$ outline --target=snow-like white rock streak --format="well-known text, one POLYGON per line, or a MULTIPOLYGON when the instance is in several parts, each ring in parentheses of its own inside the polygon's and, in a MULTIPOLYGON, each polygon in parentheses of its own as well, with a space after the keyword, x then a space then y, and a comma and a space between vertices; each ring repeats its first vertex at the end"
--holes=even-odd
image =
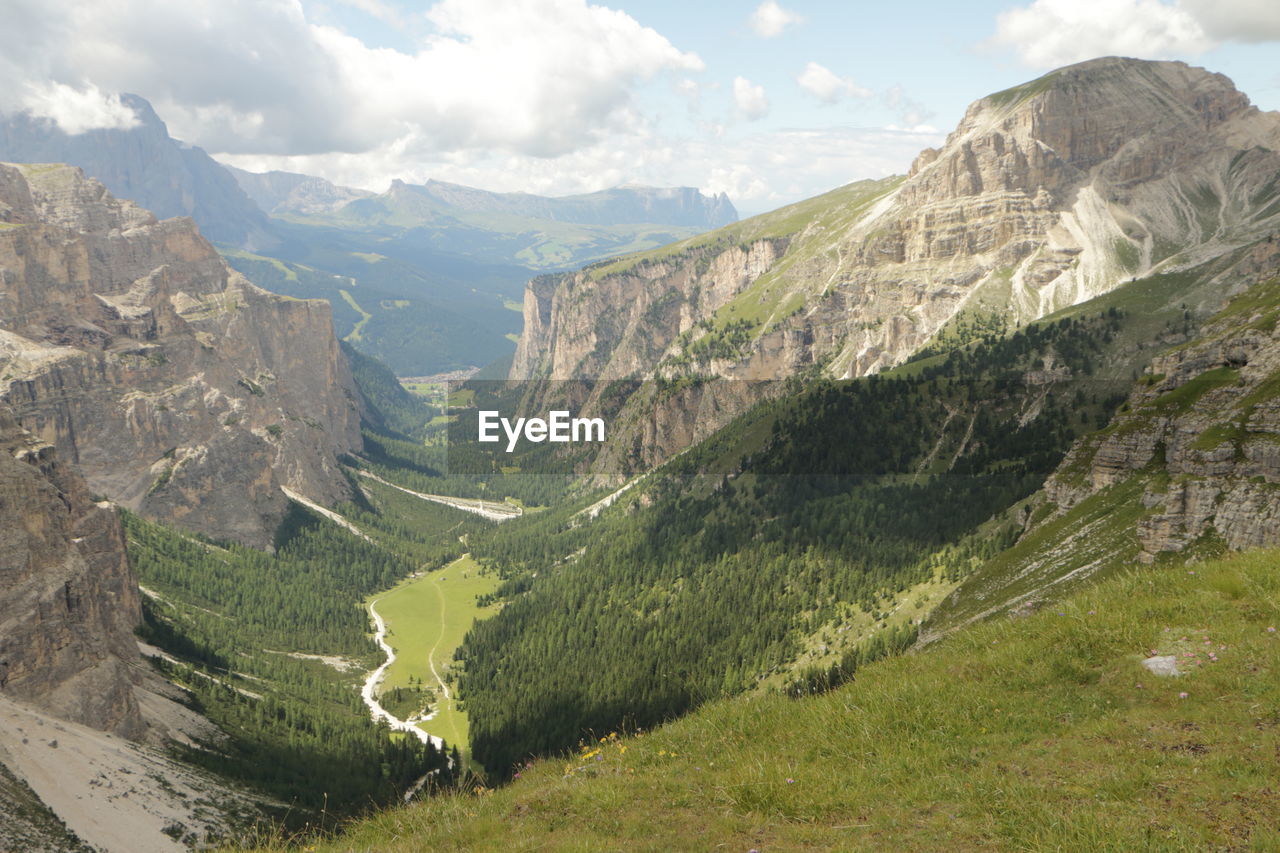
POLYGON ((524 511, 519 507, 508 503, 430 494, 418 492, 395 484, 367 471, 358 471, 361 476, 426 501, 438 503, 460 510, 472 513, 494 521, 500 522, 521 516, 524 511))
POLYGON ((337 524, 365 541, 372 542, 372 540, 354 525, 337 513, 323 507, 288 487, 281 487, 281 491, 290 499, 305 506, 337 524))

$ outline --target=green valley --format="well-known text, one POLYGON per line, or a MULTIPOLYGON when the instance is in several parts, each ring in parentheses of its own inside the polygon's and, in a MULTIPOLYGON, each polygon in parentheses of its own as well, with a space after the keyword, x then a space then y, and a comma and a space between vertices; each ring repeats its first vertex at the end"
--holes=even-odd
POLYGON ((1204 563, 1193 569, 1135 568, 1023 618, 995 620, 958 633, 921 651, 867 665, 853 682, 823 695, 798 699, 772 694, 714 702, 676 723, 620 736, 602 730, 566 754, 520 767, 519 777, 499 790, 469 789, 360 822, 332 841, 311 842, 317 851, 679 850, 1021 850, 1196 851, 1221 848, 1266 852, 1280 845, 1275 825, 1274 754, 1280 746, 1280 633, 1280 553, 1273 549, 1204 563), (1179 656, 1186 674, 1171 678, 1154 677, 1139 662, 1155 654, 1179 656))
POLYGON ((380 691, 383 705, 404 720, 419 714, 419 728, 458 747, 466 758, 468 751, 468 718, 458 697, 453 658, 466 633, 476 621, 495 613, 494 605, 482 606, 480 600, 490 599, 499 582, 494 575, 486 573, 466 554, 438 570, 413 576, 388 591, 374 594, 369 600, 387 624, 387 642, 396 650, 397 658, 387 670, 380 691))
MULTIPOLYGON (((416 17, 412 57, 395 37, 409 15, 396 2, 291 6, 263 24, 264 39, 306 23, 325 105, 362 91, 361 105, 318 122, 303 87, 266 86, 298 112, 284 134, 274 108, 243 115, 216 97, 175 117, 183 129, 216 122, 221 156, 243 165, 319 168, 382 193, 296 172, 230 169, 175 139, 144 99, 92 88, 15 90, 28 112, 0 115, 0 148, 25 154, 0 169, 0 845, 33 853, 519 851, 1280 851, 1280 113, 1261 111, 1224 76, 1179 62, 1097 56, 975 100, 944 141, 901 87, 876 91, 814 61, 793 79, 812 107, 920 113, 883 128, 788 129, 772 123, 802 113, 773 80, 699 78, 705 60, 619 9, 576 3, 493 14, 476 4, 440 3, 416 17), (675 142, 640 86, 687 103, 691 139, 675 142), (434 172, 506 185, 594 190, 556 196, 482 190, 430 178, 434 172), (701 173, 716 191, 615 184, 657 170, 668 178, 701 173), (722 185, 783 206, 739 221, 722 185), (472 95, 497 81, 516 94, 499 109, 472 95), (854 180, 798 201, 814 174, 854 180), (42 145, 103 172, 35 161, 42 145), (931 143, 890 175, 886 150, 931 143), (499 44, 516 60, 465 65, 499 44), (470 68, 467 86, 438 86, 453 66, 470 68), (106 186, 154 199, 164 220, 106 186), (375 49, 347 18, 384 28, 375 49)), ((766 3, 719 34, 802 39, 831 12, 766 3)), ((1201 9, 1175 8, 1225 52, 1231 40, 1201 9)), ((998 25, 1067 13, 1041 3, 1004 12, 998 25)), ((237 53, 251 72, 268 41, 237 53)))

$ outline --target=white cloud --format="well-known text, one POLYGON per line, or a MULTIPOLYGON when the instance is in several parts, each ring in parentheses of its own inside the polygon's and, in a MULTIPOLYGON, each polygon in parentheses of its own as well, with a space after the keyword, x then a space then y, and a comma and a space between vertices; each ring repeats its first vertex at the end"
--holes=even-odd
POLYGON ((674 91, 686 100, 688 110, 690 115, 698 115, 701 110, 701 87, 697 81, 689 78, 683 78, 673 85, 674 91))
POLYGON ((1280 4, 1272 0, 1180 0, 1179 5, 1194 17, 1211 37, 1224 40, 1254 43, 1280 40, 1280 4))
POLYGON ((761 118, 768 113, 769 103, 763 86, 754 84, 746 78, 739 76, 734 78, 733 85, 733 94, 736 110, 742 117, 749 121, 753 121, 761 118))
MULTIPOLYGON (((446 151, 485 146, 542 156, 556 156, 636 124, 633 87, 664 72, 702 70, 702 61, 622 12, 578 0, 440 0, 425 15, 433 29, 414 53, 372 48, 335 28, 309 23, 298 0, 228 3, 223 0, 117 0, 107 3, 84 0, 6 0, 28 5, 19 16, 25 32, 0 36, 0 49, 15 41, 23 57, 0 59, 0 93, 55 82, 79 91, 136 92, 151 100, 177 136, 218 152, 283 154, 367 151, 399 138, 424 151, 446 151)), ((362 7, 377 10, 383 4, 362 2, 362 7)))
POLYGON ((77 134, 96 129, 126 129, 138 125, 138 118, 132 109, 121 102, 119 95, 104 93, 92 85, 79 89, 60 83, 50 83, 42 85, 30 85, 20 99, 21 108, 35 115, 51 119, 66 133, 77 134))
POLYGON ((764 38, 772 38, 781 35, 788 27, 802 22, 804 18, 800 15, 779 5, 775 0, 765 0, 754 11, 750 17, 749 24, 756 34, 764 38))
POLYGON ((58 81, 54 72, 60 58, 52 47, 65 40, 68 30, 68 22, 52 12, 45 0, 6 0, 3 13, 4 26, 0 27, 0 112, 27 110, 55 121, 66 131, 76 133, 96 127, 128 127, 137 120, 131 110, 121 104, 117 95, 107 93, 79 78, 58 81))
POLYGON ((827 68, 815 62, 809 62, 797 77, 797 82, 801 88, 818 98, 822 102, 830 104, 835 103, 845 98, 868 98, 872 96, 871 90, 858 86, 851 78, 839 76, 827 68))
MULTIPOLYGON (((849 181, 904 171, 921 147, 940 143, 937 134, 847 129, 746 134, 749 124, 693 120, 689 135, 673 135, 665 121, 643 114, 635 92, 644 81, 660 76, 686 103, 730 88, 696 77, 702 61, 623 13, 581 0, 444 0, 413 16, 425 34, 412 50, 373 49, 349 35, 309 20, 298 0, 110 0, 4 0, 6 24, 21 20, 21 26, 0 26, 0 110, 30 108, 76 130, 131 121, 112 93, 133 91, 151 100, 175 136, 206 147, 224 161, 257 171, 278 168, 323 176, 338 183, 382 191, 394 177, 419 182, 434 178, 498 190, 568 194, 630 182, 723 190, 754 211, 807 197, 849 181)), ((738 118, 762 117, 770 108, 764 87, 740 77, 731 88, 738 118)), ((380 4, 352 1, 376 11, 380 4)))
POLYGON ((1183 58, 1199 55, 1226 41, 1261 42, 1280 40, 1280 4, 1272 0, 1047 0, 1036 0, 1028 5, 1014 8, 998 15, 993 44, 1013 49, 1025 64, 1039 68, 1051 68, 1103 55, 1121 55, 1152 59, 1183 58))
MULTIPOLYGON (((898 113, 901 124, 907 128, 921 132, 936 132, 935 128, 928 124, 928 120, 934 116, 934 112, 918 101, 908 96, 904 88, 900 85, 894 85, 884 92, 882 100, 885 105, 898 113)), ((895 126, 890 125, 890 129, 899 129, 895 126)))

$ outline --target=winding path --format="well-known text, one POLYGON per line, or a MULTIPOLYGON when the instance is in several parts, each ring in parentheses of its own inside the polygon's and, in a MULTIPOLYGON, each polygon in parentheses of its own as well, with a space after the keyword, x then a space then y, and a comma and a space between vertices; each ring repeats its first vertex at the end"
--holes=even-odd
POLYGON ((428 654, 428 661, 432 674, 440 688, 446 701, 451 700, 451 694, 448 687, 436 668, 434 661, 434 656, 445 634, 445 622, 444 615, 446 608, 446 602, 438 577, 433 580, 433 585, 440 604, 440 630, 436 641, 428 654))
POLYGON ((387 656, 386 660, 366 678, 361 691, 362 699, 369 709, 374 720, 385 720, 393 730, 411 733, 424 743, 432 743, 439 749, 444 750, 445 743, 443 739, 430 735, 414 724, 401 719, 387 711, 377 700, 376 692, 386 671, 396 658, 396 653, 386 641, 386 624, 376 609, 377 599, 369 604, 368 610, 376 626, 375 640, 387 656))

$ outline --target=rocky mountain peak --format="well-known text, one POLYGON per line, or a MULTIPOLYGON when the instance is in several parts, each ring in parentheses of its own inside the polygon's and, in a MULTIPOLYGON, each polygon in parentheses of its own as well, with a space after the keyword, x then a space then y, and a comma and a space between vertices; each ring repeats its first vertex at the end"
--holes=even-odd
POLYGON ((941 149, 927 149, 914 161, 901 195, 912 203, 994 191, 1059 192, 1085 179, 1094 168, 1104 165, 1103 177, 1122 185, 1154 179, 1177 163, 1203 154, 1211 146, 1225 141, 1214 132, 1234 123, 1225 135, 1263 145, 1277 141, 1275 121, 1268 122, 1226 76, 1182 63, 1105 57, 1062 68, 1035 80, 976 100, 941 149))
POLYGON ((816 365, 839 379, 891 368, 926 347, 955 345, 976 329, 1010 328, 1111 291, 1135 279, 1233 258, 1280 228, 1275 175, 1280 169, 1280 114, 1258 111, 1224 76, 1180 63, 1107 58, 1068 67, 975 102, 941 148, 923 151, 904 178, 855 184, 659 252, 530 283, 525 299, 525 329, 510 377, 635 377, 777 379, 816 365))

